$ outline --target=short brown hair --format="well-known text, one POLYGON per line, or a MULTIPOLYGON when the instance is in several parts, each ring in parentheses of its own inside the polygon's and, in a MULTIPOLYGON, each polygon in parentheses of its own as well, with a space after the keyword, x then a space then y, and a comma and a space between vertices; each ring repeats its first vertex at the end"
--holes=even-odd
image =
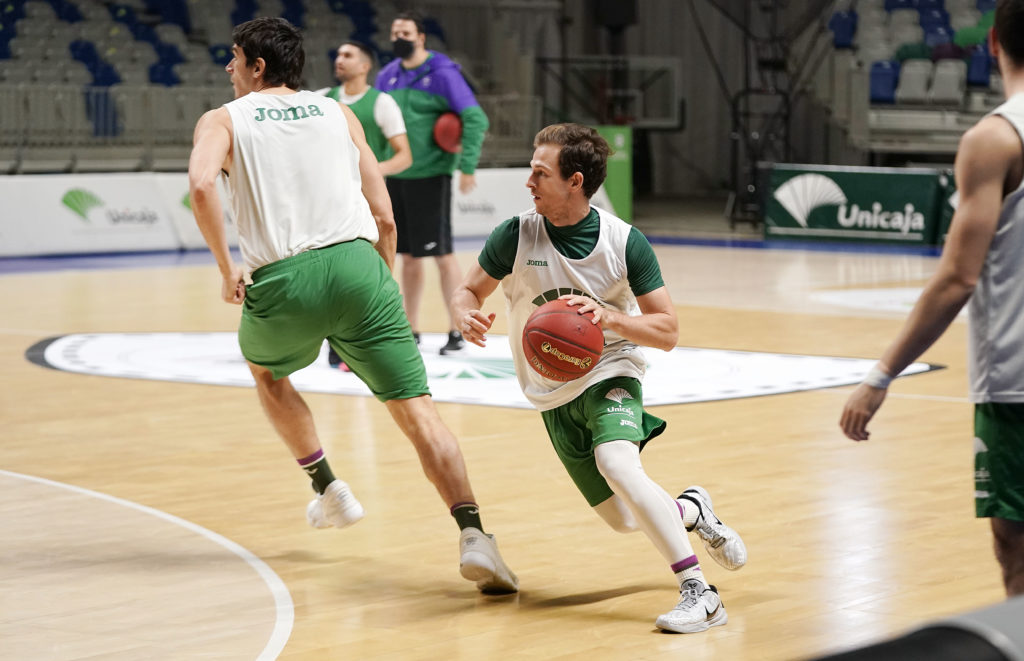
POLYGON ((560 175, 566 180, 576 172, 583 174, 583 193, 589 199, 594 195, 607 176, 607 160, 612 151, 606 140, 594 129, 583 125, 572 123, 563 123, 546 126, 534 138, 534 147, 549 144, 561 146, 558 161, 560 175))

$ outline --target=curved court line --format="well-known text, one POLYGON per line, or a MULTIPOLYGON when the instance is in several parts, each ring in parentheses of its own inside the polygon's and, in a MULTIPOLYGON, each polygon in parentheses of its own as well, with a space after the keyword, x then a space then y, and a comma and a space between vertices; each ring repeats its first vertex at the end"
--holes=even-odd
POLYGON ((290 594, 280 577, 263 561, 247 549, 225 537, 184 519, 150 507, 103 493, 39 477, 12 472, 0 469, 1 475, 61 488, 143 512, 187 529, 220 545, 235 554, 252 567, 265 583, 270 591, 275 603, 276 617, 274 627, 270 637, 262 652, 257 656, 257 661, 276 659, 283 649, 290 635, 294 622, 294 607, 290 594))

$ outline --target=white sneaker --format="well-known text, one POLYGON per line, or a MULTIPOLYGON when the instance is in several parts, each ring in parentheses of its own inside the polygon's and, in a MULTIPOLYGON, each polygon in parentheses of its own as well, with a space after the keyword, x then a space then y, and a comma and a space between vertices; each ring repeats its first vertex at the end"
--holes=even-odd
POLYGON ((729 570, 736 570, 744 566, 747 561, 747 551, 744 543, 737 532, 723 523, 714 513, 710 496, 704 488, 699 486, 691 486, 680 495, 679 499, 685 498, 698 503, 701 510, 693 529, 702 539, 708 552, 717 563, 729 570))
POLYGON ((701 580, 691 579, 683 583, 680 592, 680 600, 673 610, 658 617, 655 625, 662 630, 680 633, 695 633, 704 631, 713 626, 719 626, 727 623, 728 617, 715 586, 705 587, 701 580))
POLYGON ((365 512, 362 506, 354 496, 349 486, 341 480, 336 479, 328 485, 323 494, 318 494, 307 506, 307 520, 311 526, 318 529, 332 527, 343 528, 355 523, 364 517, 365 512))
POLYGON ((493 535, 485 534, 477 528, 469 527, 462 530, 460 536, 460 573, 466 579, 476 581, 477 589, 486 593, 513 593, 518 591, 518 578, 505 564, 498 549, 493 535))

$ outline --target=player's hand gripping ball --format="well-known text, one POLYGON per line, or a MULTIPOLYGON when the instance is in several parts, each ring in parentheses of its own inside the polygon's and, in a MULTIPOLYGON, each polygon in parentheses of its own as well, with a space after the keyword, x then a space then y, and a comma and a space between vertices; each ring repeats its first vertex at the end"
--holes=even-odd
POLYGON ((593 324, 593 313, 578 314, 578 306, 569 306, 564 299, 557 299, 539 306, 529 317, 523 330, 522 343, 527 361, 534 370, 546 378, 564 382, 573 380, 586 374, 594 368, 599 360, 604 346, 604 337, 600 324, 593 324))

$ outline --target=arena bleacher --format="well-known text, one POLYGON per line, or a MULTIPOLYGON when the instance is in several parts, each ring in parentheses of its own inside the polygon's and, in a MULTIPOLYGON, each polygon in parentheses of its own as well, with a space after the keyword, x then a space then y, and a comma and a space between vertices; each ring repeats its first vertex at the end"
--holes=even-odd
MULTIPOLYGON (((177 171, 186 169, 194 123, 203 112, 231 100, 231 89, 224 67, 230 59, 232 26, 258 16, 283 16, 304 31, 307 57, 304 87, 314 89, 335 84, 332 70, 333 54, 341 40, 353 38, 369 44, 383 62, 390 56, 389 25, 397 10, 393 3, 361 0, 125 0, 111 3, 97 0, 0 0, 0 174, 124 171, 177 171)), ((492 66, 483 53, 459 58, 469 79, 483 88, 477 96, 492 122, 481 165, 517 164, 528 159, 532 134, 539 128, 539 100, 506 88, 489 76, 492 66)), ((453 54, 440 21, 433 17, 427 21, 428 46, 453 54)))
POLYGON ((993 20, 995 0, 841 0, 834 5, 827 23, 832 35, 831 65, 824 67, 816 85, 818 97, 830 107, 837 122, 846 129, 852 145, 876 153, 953 154, 962 133, 1002 100, 1001 80, 987 46, 987 36, 993 20))

